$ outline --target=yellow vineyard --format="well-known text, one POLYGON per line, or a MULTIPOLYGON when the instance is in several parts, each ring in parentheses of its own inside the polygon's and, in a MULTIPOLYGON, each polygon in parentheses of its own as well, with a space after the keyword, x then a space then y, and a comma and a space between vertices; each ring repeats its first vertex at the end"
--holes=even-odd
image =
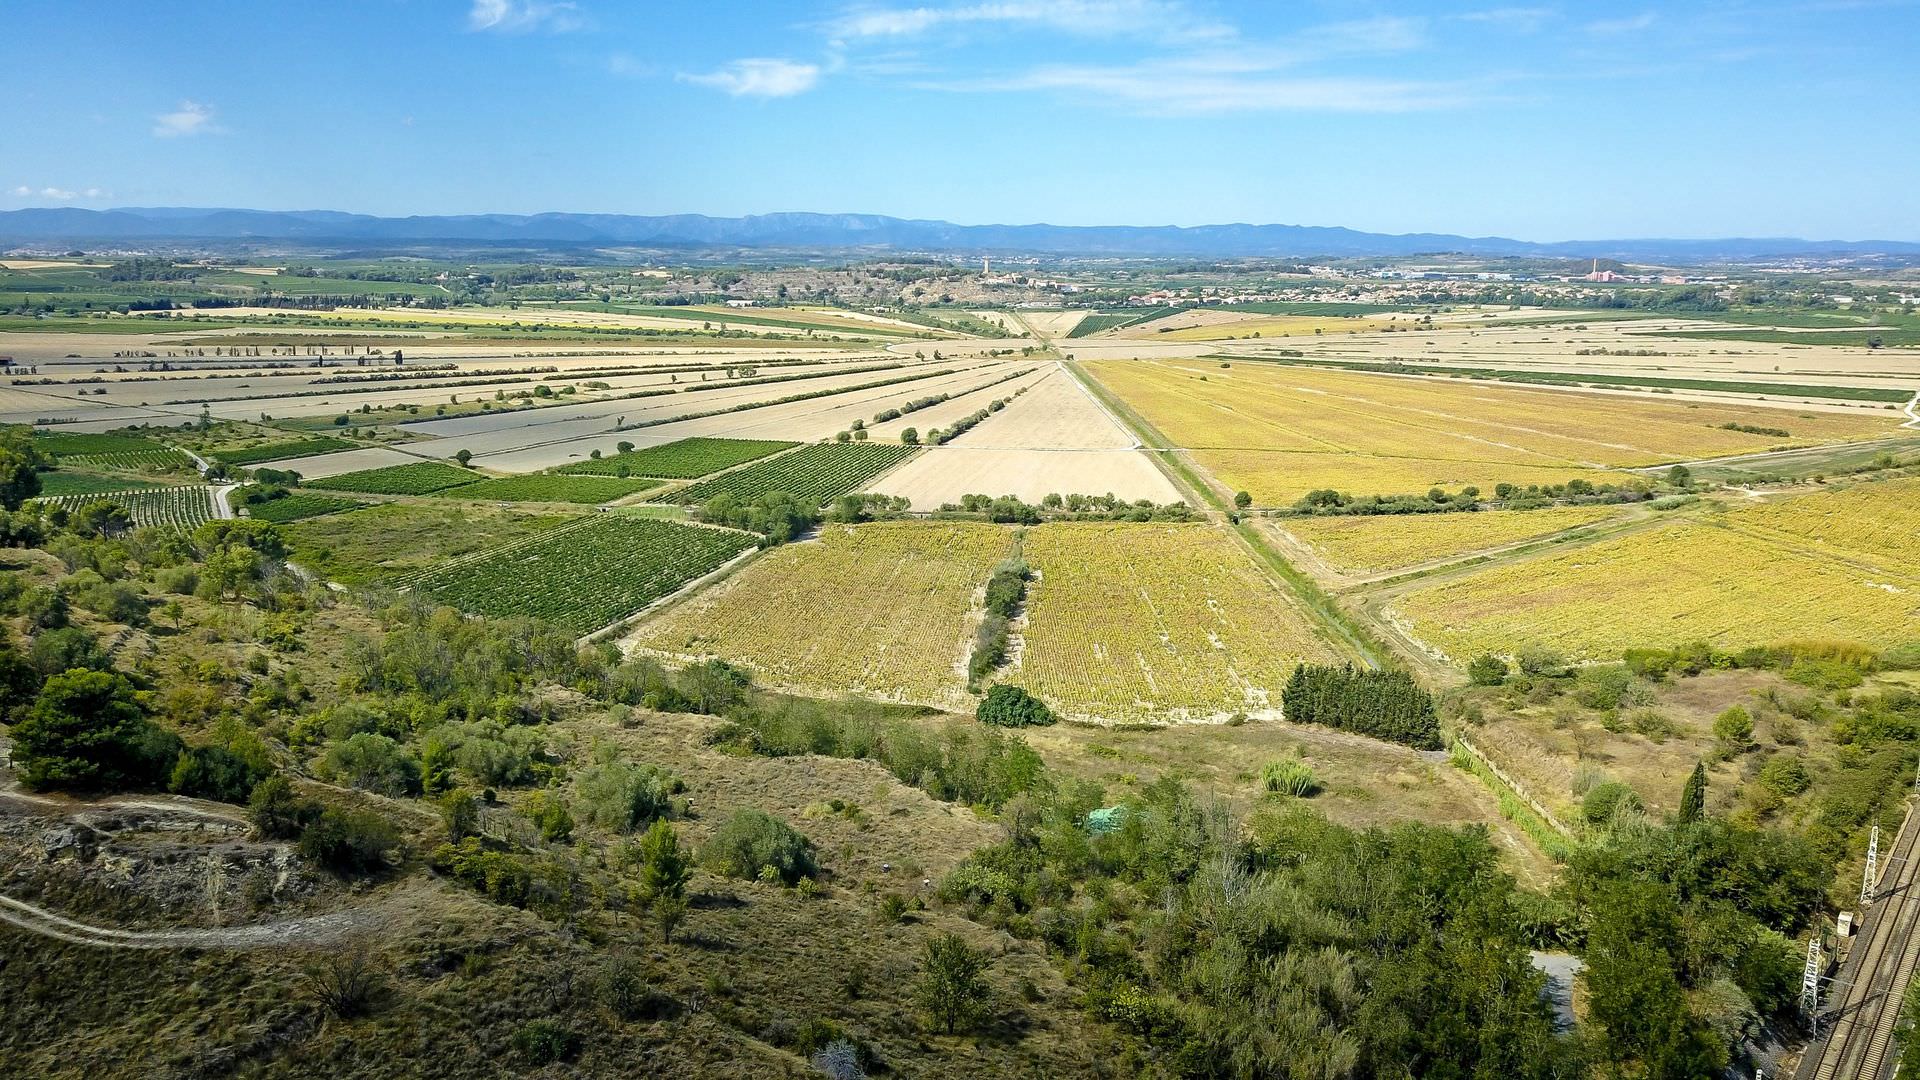
POLYGON ((857 526, 827 525, 818 541, 780 547, 718 587, 642 627, 630 641, 639 648, 675 656, 717 656, 745 664, 774 685, 832 695, 847 694, 957 706, 965 704, 964 664, 976 589, 983 587, 995 564, 1012 551, 1013 531, 985 524, 885 522, 857 526))
POLYGON ((1314 548, 1330 566, 1347 573, 1379 573, 1535 539, 1617 517, 1622 509, 1615 506, 1561 507, 1528 511, 1489 511, 1466 514, 1308 517, 1282 520, 1278 526, 1314 548))
POLYGON ((1232 492, 1248 491, 1257 506, 1287 506, 1312 490, 1327 488, 1358 495, 1423 493, 1436 486, 1452 491, 1471 485, 1489 494, 1503 481, 1521 486, 1562 484, 1580 478, 1596 484, 1617 483, 1633 478, 1629 475, 1591 470, 1548 468, 1500 463, 1327 452, 1321 453, 1272 452, 1253 450, 1198 450, 1189 453, 1194 462, 1232 492))
POLYGON ((1026 533, 1023 556, 1039 575, 1029 591, 1026 623, 1016 666, 1005 676, 1066 713, 1109 720, 1195 718, 1278 707, 1281 687, 1296 662, 1332 660, 1336 655, 1312 630, 1305 616, 1256 566, 1225 530, 1205 524, 1068 524, 1037 526, 1026 533))
POLYGON ((1087 368, 1177 446, 1195 450, 1195 459, 1232 488, 1248 490, 1260 505, 1287 502, 1316 487, 1336 487, 1364 493, 1401 493, 1424 488, 1413 481, 1441 467, 1470 482, 1542 483, 1533 477, 1609 479, 1594 472, 1868 437, 1886 433, 1894 419, 1739 404, 1703 403, 1537 389, 1468 381, 1349 373, 1240 361, 1225 369, 1214 361, 1092 361, 1087 368), (1728 423, 1788 431, 1785 437, 1728 429, 1728 423), (1405 486, 1369 488, 1358 482, 1369 478, 1405 486), (1293 455, 1268 462, 1248 454, 1255 452, 1293 455))
POLYGON ((1897 519, 1911 514, 1912 487, 1889 484, 1740 510, 1703 522, 1677 522, 1416 589, 1390 603, 1388 612, 1421 639, 1459 662, 1483 652, 1507 654, 1526 644, 1546 645, 1581 659, 1614 659, 1629 647, 1672 646, 1702 639, 1733 648, 1799 638, 1840 638, 1882 648, 1913 639, 1920 630, 1920 541, 1911 530, 1894 540, 1897 519), (1837 506, 1848 506, 1850 522, 1837 519, 1837 506), (1809 536, 1825 549, 1808 550, 1809 536))

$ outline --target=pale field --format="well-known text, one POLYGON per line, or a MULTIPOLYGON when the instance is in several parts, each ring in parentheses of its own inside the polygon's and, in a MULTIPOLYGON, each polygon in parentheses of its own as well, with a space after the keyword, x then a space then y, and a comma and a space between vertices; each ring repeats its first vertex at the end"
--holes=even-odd
MULTIPOLYGON (((364 470, 419 462, 424 458, 417 454, 409 454, 385 447, 367 447, 332 453, 272 462, 269 467, 276 469, 297 472, 306 480, 321 479, 364 470)), ((415 447, 422 444, 408 444, 415 447)), ((430 444, 425 449, 433 449, 430 444)))
POLYGON ((1131 449, 1139 444, 1060 364, 1048 361, 1044 374, 1029 390, 947 445, 960 448, 1049 449, 1131 449))
POLYGON ((967 448, 951 445, 929 448, 871 485, 865 490, 909 499, 914 510, 930 511, 970 494, 1013 495, 1028 503, 1038 503, 1048 494, 1115 495, 1128 501, 1146 499, 1159 504, 1181 500, 1180 493, 1150 459, 1140 450, 1068 450, 967 448))
POLYGON ((1176 324, 1170 319, 1120 329, 1121 335, 1169 341, 1234 341, 1254 338, 1279 339, 1365 333, 1381 331, 1386 321, 1373 317, 1340 317, 1297 315, 1260 315, 1198 324, 1176 329, 1162 329, 1176 324))
MULTIPOLYGON (((1016 400, 1023 401, 1032 394, 1035 386, 1050 376, 1051 362, 1038 359, 1027 359, 1011 365, 1009 372, 1031 368, 1028 374, 1002 382, 982 379, 987 384, 965 393, 957 393, 947 401, 911 412, 895 419, 878 423, 873 422, 872 415, 882 410, 877 408, 865 418, 872 441, 888 443, 897 442, 904 428, 913 427, 923 435, 931 429, 949 426, 957 420, 989 406, 992 401, 1014 395, 1023 388, 1029 391, 1016 400)), ((897 399, 886 403, 887 407, 895 407, 923 394, 915 392, 896 395, 897 399)))
POLYGON ((1088 369, 1177 446, 1196 450, 1195 459, 1233 490, 1248 490, 1260 506, 1289 502, 1307 490, 1328 487, 1357 493, 1406 494, 1437 485, 1558 482, 1577 476, 1603 481, 1594 471, 1882 436, 1894 432, 1899 415, 1770 408, 1750 402, 1678 402, 1650 396, 1570 393, 1501 384, 1328 371, 1242 361, 1229 368, 1198 361, 1094 362, 1088 369), (1785 438, 1722 429, 1725 422, 1784 428, 1792 434, 1785 438), (1287 459, 1246 455, 1250 451, 1287 453, 1287 459))
MULTIPOLYGON (((449 450, 485 444, 487 451, 475 450, 479 465, 516 472, 544 468, 588 457, 594 448, 610 454, 620 440, 642 445, 693 436, 715 436, 810 441, 829 438, 903 397, 967 389, 1018 369, 1006 364, 979 365, 949 375, 919 378, 913 381, 778 404, 769 404, 687 420, 676 420, 631 430, 616 430, 621 416, 628 424, 767 400, 837 385, 852 386, 913 372, 872 372, 825 380, 770 385, 699 394, 683 400, 665 397, 606 404, 637 405, 668 402, 656 408, 597 409, 531 430, 507 425, 480 434, 448 439, 449 450)), ((927 371, 945 370, 955 364, 929 365, 927 371)))
POLYGON ((1389 571, 1537 539, 1620 516, 1621 506, 1573 506, 1524 511, 1482 511, 1469 514, 1445 513, 1421 515, 1301 517, 1277 520, 1274 525, 1312 547, 1328 565, 1346 573, 1374 573, 1389 571))
MULTIPOLYGON (((731 314, 776 318, 787 321, 809 323, 828 328, 857 330, 869 326, 917 334, 936 332, 933 327, 876 313, 815 306, 757 306, 741 309, 728 308, 723 305, 693 305, 684 310, 708 313, 719 319, 731 314)), ((771 331, 779 328, 767 327, 771 331)))
POLYGON ((1454 661, 1463 662, 1482 652, 1509 653, 1529 643, 1550 646, 1578 659, 1612 659, 1631 647, 1667 647, 1703 640, 1733 648, 1804 638, 1855 640, 1878 649, 1920 637, 1920 535, 1909 527, 1915 485, 1866 485, 1834 496, 1814 495, 1730 511, 1713 520, 1682 521, 1413 588, 1388 603, 1389 617, 1454 661), (1826 540, 1828 550, 1810 550, 1809 540, 1826 540))
POLYGON ((1017 313, 1019 318, 1023 320, 1039 335, 1045 337, 1066 337, 1089 313, 1086 309, 1076 310, 1053 311, 1043 310, 1023 310, 1017 313))
POLYGON ((1232 351, 1252 354, 1280 348, 1300 349, 1310 357, 1378 363, 1398 358, 1409 362, 1456 366, 1800 383, 1913 386, 1920 373, 1920 349, 1875 349, 1823 344, 1811 332, 1805 342, 1773 343, 1672 337, 1674 331, 1743 329, 1723 323, 1683 319, 1572 322, 1547 326, 1438 327, 1434 330, 1344 337, 1334 341, 1236 342, 1232 351), (1647 350, 1666 354, 1653 356, 1576 355, 1580 349, 1647 350))
MULTIPOLYGON (((619 312, 584 311, 560 306, 525 305, 518 309, 473 307, 440 310, 416 308, 344 308, 300 312, 302 318, 345 321, 377 319, 416 324, 408 329, 418 332, 438 327, 469 330, 541 324, 546 326, 621 327, 679 331, 695 335, 715 332, 722 327, 756 336, 777 334, 804 335, 807 330, 728 320, 729 315, 771 316, 812 325, 814 336, 831 338, 874 336, 852 321, 834 320, 803 312, 791 317, 782 309, 718 309, 690 307, 684 310, 703 313, 708 319, 693 320, 619 312), (702 329, 702 321, 713 323, 711 329, 702 329)), ((286 313, 269 308, 237 307, 217 311, 221 317, 263 316, 286 313)), ((210 314, 198 309, 178 309, 182 316, 210 314)), ((914 327, 914 332, 925 332, 925 327, 914 327)), ((888 329, 900 330, 899 324, 888 329)))
POLYGON ((995 565, 1012 552, 1015 532, 1007 527, 968 523, 906 521, 824 526, 818 539, 776 548, 730 578, 650 620, 623 641, 623 647, 685 658, 716 656, 751 667, 765 684, 830 696, 849 694, 948 707, 967 707, 965 663, 983 588, 995 565))
POLYGON ((1016 323, 1012 315, 1004 311, 988 310, 971 310, 967 313, 974 317, 998 326, 1003 330, 1011 334, 1018 334, 1023 328, 1016 323))
POLYGON ((1226 529, 1212 524, 1059 523, 1028 529, 1022 555, 1034 571, 1015 661, 1002 680, 1025 687, 1068 716, 1102 721, 1219 719, 1236 712, 1274 716, 1286 678, 1297 663, 1333 661, 1338 654, 1315 633, 1308 616, 1257 567, 1226 529))

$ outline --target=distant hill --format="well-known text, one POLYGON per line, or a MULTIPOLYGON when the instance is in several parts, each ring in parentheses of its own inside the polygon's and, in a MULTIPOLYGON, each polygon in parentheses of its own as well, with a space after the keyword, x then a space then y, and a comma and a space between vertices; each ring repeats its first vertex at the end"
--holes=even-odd
POLYGON ((272 241, 347 244, 500 243, 685 247, 854 249, 934 252, 1025 252, 1070 255, 1235 257, 1400 256, 1443 252, 1487 256, 1533 256, 1694 261, 1816 255, 1920 255, 1920 243, 1892 241, 1812 241, 1788 238, 1738 238, 1703 240, 1633 239, 1538 243, 1501 238, 1424 233, 1383 235, 1336 227, 1230 224, 1189 227, 1153 226, 966 225, 865 214, 779 213, 732 218, 685 215, 650 216, 566 213, 380 217, 339 212, 130 207, 101 211, 73 208, 39 208, 0 212, 0 244, 44 243, 272 241))

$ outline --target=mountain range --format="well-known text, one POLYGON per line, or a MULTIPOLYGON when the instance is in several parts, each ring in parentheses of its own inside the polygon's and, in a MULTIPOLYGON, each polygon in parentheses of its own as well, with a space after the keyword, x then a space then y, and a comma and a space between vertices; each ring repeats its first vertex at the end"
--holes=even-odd
POLYGON ((1336 227, 1236 224, 1177 226, 968 225, 866 214, 780 213, 735 217, 561 213, 382 217, 341 212, 143 207, 97 210, 65 207, 0 211, 0 245, 163 243, 172 245, 258 243, 364 246, 442 244, 685 247, 756 249, 836 249, 903 252, 1030 253, 1075 256, 1187 257, 1378 257, 1449 253, 1483 256, 1560 257, 1703 261, 1816 256, 1920 256, 1920 243, 1899 241, 1813 241, 1791 238, 1635 239, 1540 242, 1431 233, 1381 234, 1336 227))

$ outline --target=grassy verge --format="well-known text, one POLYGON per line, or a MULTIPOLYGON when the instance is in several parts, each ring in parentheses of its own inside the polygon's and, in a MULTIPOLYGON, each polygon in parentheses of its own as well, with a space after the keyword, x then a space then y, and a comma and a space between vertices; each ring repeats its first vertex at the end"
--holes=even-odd
POLYGON ((1555 861, 1563 864, 1571 858, 1575 850, 1575 843, 1557 829, 1545 818, 1530 807, 1524 798, 1490 769, 1483 760, 1456 741, 1450 750, 1449 763, 1476 777, 1496 795, 1502 815, 1517 826, 1544 852, 1555 861))

